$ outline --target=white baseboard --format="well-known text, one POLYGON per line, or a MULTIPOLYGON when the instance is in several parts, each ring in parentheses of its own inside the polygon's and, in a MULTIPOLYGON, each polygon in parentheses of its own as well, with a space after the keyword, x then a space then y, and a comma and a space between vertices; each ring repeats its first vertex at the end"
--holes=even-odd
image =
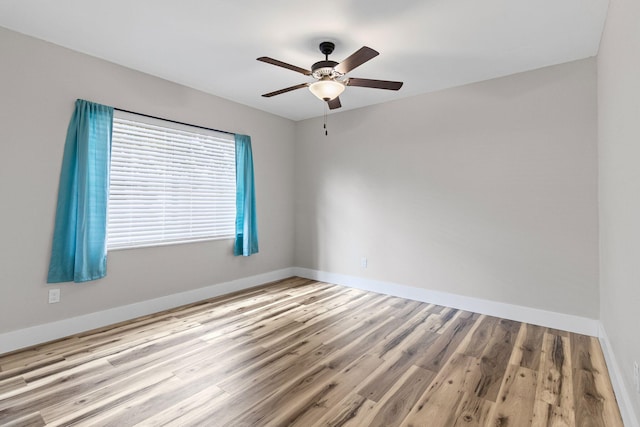
POLYGON ((508 319, 597 337, 599 330, 599 320, 522 306, 431 290, 389 282, 380 281, 358 277, 295 267, 293 271, 294 275, 310 279, 322 281, 399 297, 441 305, 454 308, 508 319))
POLYGON ((209 286, 110 309, 58 321, 0 334, 0 354, 39 344, 72 335, 150 314, 245 289, 293 276, 295 271, 292 267, 221 283, 209 286))
POLYGON ((625 427, 640 427, 639 421, 634 411, 630 393, 623 380, 623 376, 607 335, 604 326, 599 321, 599 340, 604 354, 612 384, 625 427))

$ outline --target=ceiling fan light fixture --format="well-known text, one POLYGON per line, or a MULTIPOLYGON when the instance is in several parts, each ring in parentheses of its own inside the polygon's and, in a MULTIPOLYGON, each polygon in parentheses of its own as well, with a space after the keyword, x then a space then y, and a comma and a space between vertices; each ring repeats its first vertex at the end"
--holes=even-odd
POLYGON ((342 106, 339 97, 347 86, 356 86, 370 88, 393 90, 399 90, 404 83, 397 81, 377 80, 358 78, 345 78, 346 75, 356 68, 377 56, 378 52, 368 47, 364 46, 339 63, 328 59, 328 55, 332 53, 335 47, 334 43, 326 41, 321 43, 319 47, 322 54, 325 55, 325 59, 314 63, 310 70, 293 65, 268 57, 260 57, 256 60, 297 72, 306 76, 310 76, 318 81, 303 83, 261 95, 267 98, 306 87, 319 99, 326 102, 329 109, 334 110, 342 106))
POLYGON ((323 101, 329 101, 334 99, 340 95, 345 89, 345 85, 343 83, 333 80, 329 78, 325 77, 320 80, 313 83, 309 85, 309 90, 318 98, 323 101))

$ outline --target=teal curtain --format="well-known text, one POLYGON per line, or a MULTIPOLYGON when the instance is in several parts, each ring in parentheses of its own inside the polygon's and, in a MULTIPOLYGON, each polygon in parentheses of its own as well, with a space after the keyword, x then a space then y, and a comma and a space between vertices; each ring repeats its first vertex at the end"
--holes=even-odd
POLYGON ((74 112, 68 127, 58 193, 58 198, 53 241, 47 282, 52 283, 73 281, 82 282, 99 279, 106 275, 106 242, 107 208, 109 189, 109 175, 113 113, 114 108, 77 99, 74 112))
POLYGON ((236 234, 234 250, 234 255, 239 256, 239 255, 248 256, 258 252, 258 236, 256 214, 252 149, 251 148, 251 139, 249 136, 236 134, 235 139, 236 161, 236 234))

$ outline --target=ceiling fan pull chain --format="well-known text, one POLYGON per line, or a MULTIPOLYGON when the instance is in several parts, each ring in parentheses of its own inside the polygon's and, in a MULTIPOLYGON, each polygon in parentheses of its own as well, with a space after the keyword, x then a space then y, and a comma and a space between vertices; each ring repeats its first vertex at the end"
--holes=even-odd
POLYGON ((328 136, 327 123, 327 112, 328 108, 327 103, 324 103, 324 124, 325 136, 328 136))

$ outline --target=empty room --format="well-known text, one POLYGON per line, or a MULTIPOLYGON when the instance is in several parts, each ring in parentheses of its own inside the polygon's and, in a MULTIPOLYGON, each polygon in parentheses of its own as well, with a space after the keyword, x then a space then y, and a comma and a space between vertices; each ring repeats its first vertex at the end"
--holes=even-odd
POLYGON ((440 0, 287 2, 27 0, 2 0, 0 4, 0 426, 488 426, 640 426, 640 195, 640 3, 633 0, 500 1, 440 0))

